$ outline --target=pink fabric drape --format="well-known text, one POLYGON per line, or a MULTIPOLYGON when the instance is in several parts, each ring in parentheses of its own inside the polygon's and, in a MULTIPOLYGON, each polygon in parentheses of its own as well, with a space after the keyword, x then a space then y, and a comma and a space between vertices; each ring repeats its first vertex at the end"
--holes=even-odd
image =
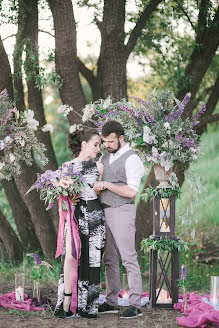
MULTIPOLYGON (((210 324, 214 324, 215 327, 219 328, 219 310, 216 311, 212 306, 208 304, 203 301, 203 297, 198 295, 194 293, 188 293, 186 294, 187 300, 187 306, 185 312, 186 317, 177 317, 176 319, 179 325, 183 327, 196 328, 205 328, 209 327, 210 324)), ((174 305, 174 309, 179 311, 183 313, 184 311, 184 302, 179 302, 174 305)), ((209 295, 205 295, 204 297, 206 297, 209 301, 209 295)))
POLYGON ((65 221, 67 221, 71 231, 71 242, 73 261, 73 272, 72 293, 71 304, 70 309, 75 315, 77 306, 77 290, 78 268, 78 263, 80 258, 81 252, 81 243, 80 239, 78 223, 75 217, 74 212, 70 199, 67 197, 61 196, 59 200, 59 227, 57 243, 57 248, 55 258, 61 255, 63 250, 63 245, 64 231, 65 221), (62 201, 66 201, 67 207, 67 211, 63 211, 62 206, 62 201))
POLYGON ((0 295, 0 306, 4 307, 4 308, 20 310, 27 311, 39 311, 43 310, 43 307, 39 307, 33 306, 31 305, 32 301, 32 298, 28 299, 28 295, 26 294, 24 294, 24 302, 16 301, 16 294, 14 290, 13 292, 4 294, 5 295, 0 295))

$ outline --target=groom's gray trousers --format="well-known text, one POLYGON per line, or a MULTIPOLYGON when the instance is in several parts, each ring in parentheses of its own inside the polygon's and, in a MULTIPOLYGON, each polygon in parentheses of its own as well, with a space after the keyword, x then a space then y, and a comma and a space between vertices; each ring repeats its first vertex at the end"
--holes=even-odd
POLYGON ((136 229, 135 224, 136 210, 134 204, 127 204, 114 208, 110 207, 104 209, 106 222, 106 240, 103 260, 106 271, 106 290, 107 294, 106 299, 107 303, 114 306, 118 304, 118 297, 120 289, 120 274, 118 256, 120 252, 123 266, 127 269, 128 283, 130 292, 129 297, 129 304, 137 307, 141 306, 142 283, 140 270, 137 258, 137 254, 135 248, 135 235, 136 229))

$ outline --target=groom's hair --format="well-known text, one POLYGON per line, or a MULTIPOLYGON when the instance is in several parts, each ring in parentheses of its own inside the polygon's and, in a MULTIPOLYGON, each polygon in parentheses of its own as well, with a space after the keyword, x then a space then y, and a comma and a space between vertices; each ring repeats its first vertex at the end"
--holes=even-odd
POLYGON ((124 129, 122 125, 118 122, 114 120, 112 120, 105 123, 102 129, 102 136, 105 137, 109 136, 111 133, 115 133, 119 138, 122 135, 124 135, 124 129))

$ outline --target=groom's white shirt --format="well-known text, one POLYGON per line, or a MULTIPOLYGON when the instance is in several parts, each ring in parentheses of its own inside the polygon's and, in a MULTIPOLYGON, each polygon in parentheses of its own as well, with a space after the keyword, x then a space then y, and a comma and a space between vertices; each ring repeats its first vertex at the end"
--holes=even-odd
MULTIPOLYGON (((145 172, 145 168, 139 156, 135 154, 129 156, 126 160, 125 165, 125 169, 127 180, 127 185, 134 189, 137 192, 140 186, 141 180, 145 172)), ((128 145, 130 144, 126 144, 125 146, 120 149, 115 153, 110 153, 109 164, 113 163, 113 162, 126 152, 131 149, 133 149, 128 145)))

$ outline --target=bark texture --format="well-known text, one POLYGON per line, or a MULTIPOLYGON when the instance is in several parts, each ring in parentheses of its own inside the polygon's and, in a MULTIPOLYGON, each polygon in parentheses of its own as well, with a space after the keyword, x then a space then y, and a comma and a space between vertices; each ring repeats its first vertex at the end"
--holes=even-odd
POLYGON ((0 227, 1 225, 0 234, 0 238, 4 244, 5 247, 7 251, 9 257, 12 262, 16 264, 22 262, 23 256, 23 250, 22 245, 16 234, 11 226, 5 217, 1 210, 0 211, 0 227))
POLYGON ((32 173, 37 171, 35 163, 31 167, 24 164, 23 163, 20 176, 16 175, 15 174, 14 178, 17 185, 21 194, 23 200, 27 206, 29 211, 31 215, 31 219, 33 223, 35 230, 37 236, 44 254, 50 260, 54 258, 55 251, 56 247, 56 232, 51 218, 49 214, 45 209, 45 203, 39 199, 38 193, 34 190, 26 195, 26 192, 35 181, 35 174, 32 173), (26 175, 29 179, 23 179, 26 175))
POLYGON ((31 220, 31 217, 27 207, 23 201, 15 183, 14 180, 8 181, 1 180, 1 184, 3 187, 7 197, 15 222, 18 231, 24 250, 41 251, 41 247, 38 238, 37 238, 33 224, 31 220))
MULTIPOLYGON (((76 36, 76 25, 73 10, 72 4, 71 0, 60 1, 58 0, 49 0, 49 4, 52 12, 54 22, 55 34, 55 58, 56 68, 57 72, 61 78, 62 83, 62 87, 60 89, 60 95, 63 103, 72 106, 77 113, 81 114, 84 107, 86 103, 85 97, 80 80, 79 75, 78 63, 77 59, 76 36)), ((71 124, 77 124, 81 122, 81 117, 73 112, 71 112, 68 117, 71 124)))

